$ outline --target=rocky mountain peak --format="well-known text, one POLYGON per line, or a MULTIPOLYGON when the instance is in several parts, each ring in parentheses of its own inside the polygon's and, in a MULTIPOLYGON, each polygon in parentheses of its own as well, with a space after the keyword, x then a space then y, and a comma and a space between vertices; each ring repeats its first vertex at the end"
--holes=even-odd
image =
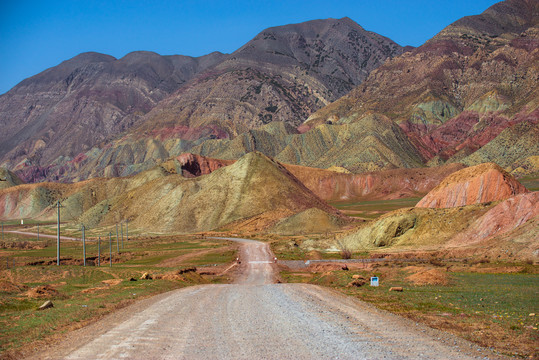
POLYGON ((358 84, 363 81, 367 74, 387 58, 400 54, 403 50, 399 45, 389 39, 375 33, 364 30, 361 26, 346 16, 340 19, 323 19, 269 28, 263 31, 231 55, 234 60, 245 60, 282 65, 298 66, 304 69, 313 71, 320 76, 333 76, 354 85, 358 84))

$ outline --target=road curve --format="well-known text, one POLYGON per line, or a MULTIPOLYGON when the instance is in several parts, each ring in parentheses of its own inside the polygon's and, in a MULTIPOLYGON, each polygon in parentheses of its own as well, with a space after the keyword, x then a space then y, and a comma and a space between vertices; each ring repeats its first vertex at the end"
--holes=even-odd
POLYGON ((170 292, 140 311, 134 313, 118 324, 94 337, 81 346, 62 355, 38 354, 36 358, 99 359, 385 359, 481 359, 498 357, 465 341, 380 310, 357 300, 317 286, 302 284, 274 284, 274 273, 273 257, 267 244, 246 239, 232 239, 242 243, 241 258, 244 274, 236 284, 197 286, 170 292))

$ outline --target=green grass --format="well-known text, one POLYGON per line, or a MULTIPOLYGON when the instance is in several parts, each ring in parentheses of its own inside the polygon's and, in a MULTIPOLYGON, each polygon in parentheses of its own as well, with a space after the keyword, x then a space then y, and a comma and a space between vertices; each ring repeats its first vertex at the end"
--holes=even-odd
POLYGON ((186 264, 191 265, 197 266, 202 265, 207 265, 227 263, 234 261, 237 256, 237 252, 232 250, 217 253, 214 252, 203 254, 200 256, 186 261, 186 264))
POLYGON ((453 332, 467 339, 488 347, 495 347, 502 352, 522 356, 539 355, 535 346, 539 341, 539 277, 536 267, 530 275, 528 267, 520 273, 489 274, 470 272, 447 273, 450 281, 448 286, 437 285, 417 286, 405 279, 411 274, 397 268, 390 277, 386 272, 379 269, 372 272, 360 271, 336 271, 321 273, 283 272, 281 275, 286 282, 306 282, 335 288, 347 294, 372 303, 378 307, 426 323, 431 326, 453 332), (380 276, 380 287, 371 287, 367 284, 361 287, 346 287, 352 280, 352 274, 360 274, 367 279, 371 276, 380 276), (390 292, 389 288, 395 286, 403 286, 404 292, 390 292))
MULTIPOLYGON (((64 260, 62 266, 56 266, 56 242, 47 248, 25 249, 10 248, 1 249, 0 268, 2 275, 0 279, 0 359, 7 350, 12 355, 20 347, 37 340, 43 339, 56 332, 64 332, 130 303, 134 300, 178 288, 203 283, 221 283, 227 280, 223 277, 201 276, 196 273, 188 274, 181 280, 165 280, 161 279, 129 281, 130 278, 139 279, 142 273, 149 272, 154 275, 165 274, 186 267, 230 263, 237 255, 228 241, 199 239, 188 236, 168 236, 132 240, 125 242, 120 254, 116 253, 116 245, 113 243, 113 266, 109 267, 109 259, 102 259, 101 266, 82 266, 82 243, 74 241, 62 241, 61 255, 64 260), (58 293, 38 299, 27 296, 26 291, 41 285, 51 285, 58 293), (157 266, 162 260, 192 253, 189 261, 176 262, 170 267, 157 266), (54 307, 44 311, 35 311, 47 299, 53 300, 54 307), (26 265, 39 260, 51 261, 54 265, 26 265), (106 285, 103 280, 122 279, 118 285, 106 285), (20 287, 19 290, 6 287, 5 279, 20 287), (9 255, 10 269, 6 270, 5 254, 9 255), (12 268, 13 258, 17 266, 12 268)), ((97 256, 97 242, 87 242, 87 257, 97 256)), ((101 254, 108 257, 108 241, 101 244, 101 254)))
POLYGON ((357 202, 332 202, 330 204, 338 209, 343 211, 350 216, 368 219, 374 219, 388 212, 396 210, 401 208, 414 207, 421 198, 402 198, 404 199, 386 200, 380 200, 357 202))
POLYGON ((529 176, 519 179, 518 179, 528 190, 533 191, 539 191, 539 177, 535 176, 529 176))

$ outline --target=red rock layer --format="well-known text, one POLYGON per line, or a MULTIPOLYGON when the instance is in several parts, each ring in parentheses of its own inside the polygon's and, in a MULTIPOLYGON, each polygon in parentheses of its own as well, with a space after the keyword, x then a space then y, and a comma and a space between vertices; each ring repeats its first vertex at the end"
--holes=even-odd
POLYGON ((461 170, 452 174, 446 178, 435 188, 426 195, 415 207, 434 208, 446 208, 503 200, 520 193, 525 193, 529 191, 513 177, 496 164, 490 163, 486 163, 461 170))
POLYGON ((223 160, 210 158, 194 154, 188 153, 184 153, 175 159, 180 163, 182 170, 182 175, 188 177, 195 177, 208 174, 224 166, 227 166, 232 164, 236 161, 232 160, 223 160))
MULTIPOLYGON (((452 164, 436 168, 398 169, 360 174, 351 174, 339 173, 323 169, 306 167, 297 165, 283 164, 284 167, 320 198, 326 201, 343 201, 373 199, 395 199, 407 197, 421 196, 431 190, 450 174, 463 168, 461 164, 452 164)), ((206 175, 223 166, 231 165, 235 160, 223 160, 187 153, 176 158, 181 165, 183 175, 188 177, 206 175)))
MULTIPOLYGON (((490 210, 473 224, 464 232, 459 234, 452 239, 447 245, 449 247, 469 245, 480 242, 494 236, 502 234, 512 230, 525 223, 532 218, 539 216, 539 192, 531 192, 533 193, 522 194, 512 197, 502 202, 490 210)), ((534 240, 539 242, 539 238, 534 240)))
POLYGON ((345 174, 321 169, 285 164, 286 168, 320 198, 327 201, 340 201, 386 199, 395 199, 409 197, 419 197, 431 190, 450 174, 462 169, 463 165, 453 164, 436 168, 398 169, 359 174, 345 174))

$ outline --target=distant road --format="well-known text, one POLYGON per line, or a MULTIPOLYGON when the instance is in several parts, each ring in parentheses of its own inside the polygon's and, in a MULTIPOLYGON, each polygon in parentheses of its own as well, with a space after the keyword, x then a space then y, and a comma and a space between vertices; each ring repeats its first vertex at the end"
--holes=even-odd
MULTIPOLYGON (((6 233, 13 233, 28 236, 32 236, 37 237, 38 233, 19 231, 3 231, 6 233)), ((40 233, 39 236, 41 238, 52 238, 57 239, 57 235, 53 235, 45 234, 40 233)), ((61 241, 62 240, 72 240, 79 241, 82 239, 78 238, 68 237, 64 236, 60 236, 61 241)))
POLYGON ((142 301, 75 333, 66 335, 68 339, 51 350, 42 352, 33 357, 39 359, 284 359, 481 359, 498 358, 485 350, 448 334, 419 325, 414 322, 375 308, 355 299, 318 286, 303 284, 275 284, 276 269, 271 251, 266 243, 244 239, 228 239, 242 243, 240 255, 242 274, 235 285, 204 285, 185 288, 142 301))

